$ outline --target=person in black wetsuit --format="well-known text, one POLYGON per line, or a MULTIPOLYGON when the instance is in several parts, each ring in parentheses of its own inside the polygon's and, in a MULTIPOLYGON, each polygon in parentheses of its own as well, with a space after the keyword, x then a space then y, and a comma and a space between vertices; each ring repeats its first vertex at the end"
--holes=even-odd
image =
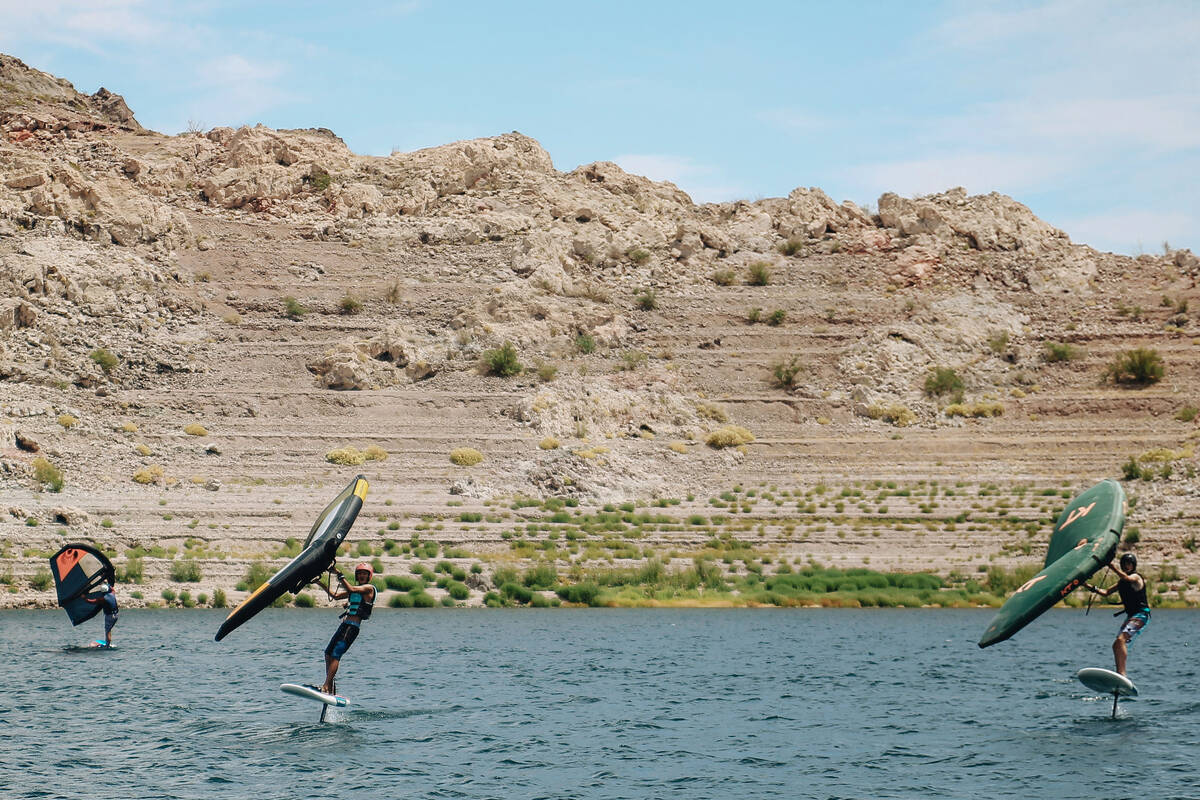
POLYGON ((1145 579, 1137 573, 1137 557, 1131 553, 1124 553, 1119 560, 1119 566, 1115 566, 1110 562, 1109 567, 1120 577, 1115 585, 1106 590, 1099 589, 1091 584, 1085 584, 1086 588, 1099 595, 1106 597, 1118 591, 1127 616, 1112 646, 1117 673, 1126 675, 1126 663, 1129 646, 1133 640, 1150 621, 1150 614, 1145 579))
POLYGON ((97 586, 98 596, 94 597, 84 597, 89 603, 103 603, 105 627, 105 641, 103 646, 112 647, 112 631, 118 619, 119 607, 113 588, 106 581, 97 586))
POLYGON ((336 693, 335 677, 342 658, 359 634, 362 622, 370 618, 376 596, 376 588, 370 583, 374 572, 369 564, 361 563, 354 568, 355 585, 348 585, 338 570, 337 575, 340 590, 335 594, 326 583, 319 583, 331 598, 337 600, 347 599, 346 609, 341 616, 342 621, 325 650, 326 678, 319 691, 332 695, 336 693))

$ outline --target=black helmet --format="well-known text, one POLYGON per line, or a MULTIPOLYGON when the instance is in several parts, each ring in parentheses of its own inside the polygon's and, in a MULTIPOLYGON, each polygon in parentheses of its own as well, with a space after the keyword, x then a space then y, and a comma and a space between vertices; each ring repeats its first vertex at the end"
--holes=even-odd
POLYGON ((1122 569, 1128 571, 1136 570, 1137 566, 1137 558, 1133 553, 1127 552, 1121 556, 1119 564, 1122 569))

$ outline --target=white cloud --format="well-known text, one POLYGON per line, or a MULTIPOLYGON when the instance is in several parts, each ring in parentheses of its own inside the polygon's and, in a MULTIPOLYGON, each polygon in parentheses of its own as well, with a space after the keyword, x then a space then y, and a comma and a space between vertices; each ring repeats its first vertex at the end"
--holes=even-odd
POLYGON ((1057 221, 1056 225, 1069 234, 1073 242, 1086 243, 1098 249, 1134 255, 1144 253, 1161 253, 1164 242, 1174 242, 1176 247, 1186 236, 1193 236, 1200 224, 1200 220, 1182 211, 1164 212, 1140 209, 1132 210, 1115 210, 1092 215, 1057 221))
POLYGON ((1018 194, 1040 186, 1060 175, 1067 168, 1064 163, 1052 157, 994 152, 962 152, 914 159, 863 164, 849 169, 847 173, 873 195, 887 190, 909 195, 939 192, 960 185, 973 193, 986 193, 994 190, 1010 194, 1018 194))

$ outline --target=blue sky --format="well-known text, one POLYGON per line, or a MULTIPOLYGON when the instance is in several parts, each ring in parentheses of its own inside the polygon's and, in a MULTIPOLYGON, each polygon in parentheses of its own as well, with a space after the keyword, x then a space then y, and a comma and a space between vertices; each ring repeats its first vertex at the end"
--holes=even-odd
POLYGON ((1164 242, 1200 249, 1200 2, 1109 2, 1105 0, 1045 0, 1041 2, 657 2, 309 2, 0 0, 0 49, 91 92, 102 86, 122 94, 143 124, 161 132, 261 122, 272 127, 329 127, 359 153, 379 155, 516 130, 540 140, 562 171, 596 160, 615 160, 630 171, 676 182, 699 202, 784 195, 796 186, 821 186, 835 199, 873 205, 884 190, 911 196, 962 185, 972 193, 996 191, 1011 195, 1080 242, 1121 253, 1160 252, 1164 242))

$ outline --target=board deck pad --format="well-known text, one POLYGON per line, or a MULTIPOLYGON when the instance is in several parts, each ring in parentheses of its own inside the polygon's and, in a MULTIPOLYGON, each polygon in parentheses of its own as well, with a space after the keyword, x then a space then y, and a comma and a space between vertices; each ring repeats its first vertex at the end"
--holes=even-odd
POLYGON ((349 705, 348 700, 340 696, 327 694, 311 687, 297 684, 284 683, 279 687, 283 692, 301 697, 318 701, 328 706, 341 707, 345 707, 349 705))
POLYGON ((1083 668, 1077 674, 1077 678, 1089 689, 1107 694, 1116 694, 1123 697, 1134 697, 1138 695, 1138 691, 1136 687, 1128 678, 1113 671, 1101 668, 1083 668))

